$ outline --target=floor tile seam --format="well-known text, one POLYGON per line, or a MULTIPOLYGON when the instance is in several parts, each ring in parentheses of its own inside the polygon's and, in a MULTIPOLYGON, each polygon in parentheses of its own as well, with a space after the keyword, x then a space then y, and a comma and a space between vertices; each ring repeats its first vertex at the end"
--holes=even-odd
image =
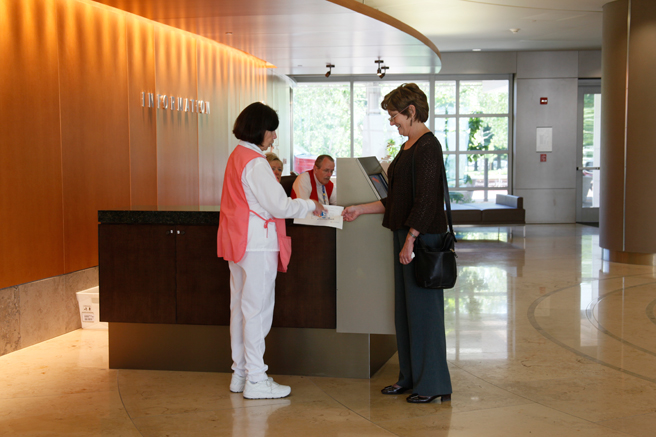
MULTIPOLYGON (((316 382, 311 378, 309 378, 313 385, 327 396, 334 400, 337 403, 349 411, 375 426, 398 437, 402 437, 400 435, 386 429, 375 422, 369 418, 368 418, 349 407, 332 396, 316 384, 316 382)), ((381 368, 379 371, 383 369, 381 368)))
POLYGON ((535 311, 538 305, 545 299, 554 294, 570 288, 569 286, 564 288, 558 289, 544 295, 535 300, 529 307, 527 312, 527 316, 534 329, 540 334, 548 340, 565 349, 579 356, 595 363, 634 377, 650 382, 656 383, 656 379, 648 377, 608 363, 586 354, 562 342, 542 328, 535 317, 535 311))
POLYGON ((653 301, 649 303, 645 309, 645 312, 648 319, 654 324, 656 324, 656 315, 654 311, 654 309, 656 305, 656 300, 653 300, 653 301))
POLYGON ((73 393, 47 394, 30 396, 14 396, 6 397, 0 396, 0 401, 5 400, 31 399, 42 398, 50 398, 66 396, 78 396, 91 394, 110 393, 116 392, 112 389, 105 390, 98 390, 81 392, 73 393))
MULTIPOLYGON (((634 285, 636 286, 625 287, 615 290, 613 290, 601 296, 595 301, 590 303, 590 304, 586 310, 586 317, 590 323, 594 327, 603 334, 631 348, 649 355, 656 356, 656 352, 642 347, 632 342, 631 342, 620 336, 615 334, 604 326, 595 315, 595 309, 602 300, 607 298, 614 294, 630 289, 639 287, 646 284, 634 285)), ((653 308, 656 303, 656 299, 651 301, 645 310, 647 312, 647 316, 651 321, 651 322, 656 324, 656 320, 649 316, 649 308, 653 308)))
MULTIPOLYGON (((508 406, 499 406, 466 410, 452 411, 450 415, 459 415, 486 411, 490 411, 507 408, 518 407, 529 405, 536 405, 571 417, 587 423, 591 425, 599 426, 613 431, 622 433, 630 436, 633 435, 609 427, 599 422, 596 422, 581 416, 575 415, 568 411, 564 411, 551 405, 547 405, 537 401, 529 400, 529 403, 525 404, 512 405, 508 406)), ((392 419, 378 422, 383 425, 387 423, 413 419, 420 417, 428 417, 426 416, 414 416, 410 418, 396 419, 392 419)), ((626 416, 629 417, 638 417, 642 415, 636 415, 634 416, 626 416)), ((517 395, 515 396, 525 397, 521 395, 517 395)), ((650 413, 646 413, 645 415, 650 413)))
MULTIPOLYGON (((280 403, 274 403, 259 405, 255 405, 246 407, 218 408, 199 408, 187 411, 180 412, 176 412, 161 414, 146 414, 134 416, 134 420, 138 421, 145 419, 179 416, 191 414, 206 413, 218 412, 236 410, 242 410, 256 408, 262 408, 279 405, 285 405, 289 406, 292 404, 285 404, 278 402, 280 403)), ((293 404, 308 403, 306 402, 296 402, 293 404)))
MULTIPOLYGON (((527 403, 514 405, 506 405, 486 407, 471 409, 463 409, 455 410, 451 406, 451 415, 458 414, 476 413, 479 412, 490 411, 507 408, 527 406, 530 405, 537 405, 551 409, 560 412, 560 410, 555 409, 549 406, 547 406, 535 401, 529 400, 527 403)), ((377 422, 383 424, 394 422, 398 422, 406 420, 411 420, 419 418, 426 417, 430 416, 435 414, 429 414, 427 415, 406 417, 398 419, 390 419, 377 422)), ((572 414, 566 413, 570 415, 572 414)))
POLYGON ((611 419, 606 419, 596 422, 597 423, 601 425, 605 422, 607 422, 626 419, 630 419, 637 418, 654 414, 654 412, 645 412, 647 413, 643 413, 625 416, 616 417, 611 419))
MULTIPOLYGON (((487 380, 481 376, 475 374, 470 370, 464 367, 460 367, 461 370, 469 375, 474 378, 492 386, 493 387, 506 393, 510 395, 518 397, 527 401, 531 403, 538 403, 538 402, 523 395, 515 393, 511 391, 504 387, 500 386, 493 382, 487 380)), ((496 408, 495 406, 490 408, 496 408)))
MULTIPOLYGON (((496 406, 467 409, 466 408, 458 409, 458 407, 454 407, 450 406, 451 414, 461 414, 474 412, 491 411, 496 409, 532 405, 542 405, 535 401, 531 400, 527 400, 527 402, 525 403, 507 406, 496 406)), ((407 420, 411 420, 419 418, 423 418, 435 415, 439 413, 439 411, 436 411, 430 414, 420 415, 395 419, 389 419, 376 422, 383 425, 387 423, 396 422, 407 420)))
POLYGON ((128 409, 127 405, 126 405, 121 392, 120 381, 119 382, 120 376, 120 368, 116 372, 116 387, 122 407, 129 419, 135 430, 143 437, 143 433, 140 430, 135 423, 133 418, 128 409))

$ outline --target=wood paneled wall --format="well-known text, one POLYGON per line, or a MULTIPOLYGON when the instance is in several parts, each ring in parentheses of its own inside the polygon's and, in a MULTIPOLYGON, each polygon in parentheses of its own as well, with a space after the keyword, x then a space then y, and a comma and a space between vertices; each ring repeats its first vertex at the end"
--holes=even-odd
POLYGON ((227 156, 238 142, 231 133, 233 121, 243 108, 254 101, 267 100, 267 64, 246 54, 198 36, 86 0, 3 0, 0 4, 0 47, 4 68, 0 69, 0 224, 0 289, 97 265, 97 210, 149 205, 218 205, 227 156), (210 114, 157 108, 157 94, 210 102, 210 114), (141 107, 141 92, 155 93, 155 107, 141 107))
POLYGON ((62 195, 62 155, 60 139, 58 54, 56 17, 48 3, 38 0, 0 1, 0 54, 3 66, 0 71, 0 184, 0 288, 23 283, 64 273, 64 233, 62 195))

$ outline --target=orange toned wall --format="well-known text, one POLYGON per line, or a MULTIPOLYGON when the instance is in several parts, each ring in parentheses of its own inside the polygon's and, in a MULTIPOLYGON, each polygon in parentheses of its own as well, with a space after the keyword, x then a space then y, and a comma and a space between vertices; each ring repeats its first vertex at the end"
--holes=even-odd
POLYGON ((0 70, 0 217, 0 288, 60 274, 64 271, 64 247, 59 100, 57 25, 52 5, 39 0, 13 0, 0 2, 0 52, 3 66, 0 70))
POLYGON ((86 0, 3 0, 0 4, 0 49, 5 67, 0 70, 0 120, 2 136, 0 143, 0 248, 0 289, 97 265, 97 210, 149 205, 218 205, 227 156, 238 141, 231 135, 232 122, 242 108, 254 101, 267 99, 267 73, 264 62, 218 43, 86 0), (210 102, 210 113, 177 110, 178 97, 210 102), (157 93, 176 97, 176 110, 157 108, 157 93), (142 107, 141 92, 155 94, 155 107, 142 107))

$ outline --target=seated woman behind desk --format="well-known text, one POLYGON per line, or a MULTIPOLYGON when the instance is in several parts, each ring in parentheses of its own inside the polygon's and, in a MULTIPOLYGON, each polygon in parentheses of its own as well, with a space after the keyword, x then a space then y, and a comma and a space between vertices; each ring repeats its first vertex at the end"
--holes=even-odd
POLYGON ((278 182, 281 183, 282 174, 283 170, 283 163, 278 157, 275 153, 270 152, 265 154, 265 156, 278 182))
POLYGON ((291 240, 285 233, 285 218, 305 217, 310 210, 319 216, 324 209, 317 201, 288 198, 280 183, 273 183, 276 179, 263 153, 273 143, 279 122, 276 111, 258 101, 245 108, 235 122, 233 133, 240 141, 229 157, 225 173, 220 210, 220 220, 217 237, 217 254, 229 262, 231 299, 230 329, 233 369, 230 391, 243 394, 245 399, 268 399, 289 396, 291 387, 276 384, 267 374, 268 367, 264 364, 265 339, 272 326, 277 271, 285 271, 291 255, 291 240))

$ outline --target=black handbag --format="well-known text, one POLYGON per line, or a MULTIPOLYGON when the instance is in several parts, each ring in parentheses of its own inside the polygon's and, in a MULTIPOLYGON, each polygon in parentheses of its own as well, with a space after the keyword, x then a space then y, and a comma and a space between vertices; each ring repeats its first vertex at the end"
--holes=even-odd
MULTIPOLYGON (((432 240, 429 245, 423 238, 421 234, 415 239, 414 250, 415 255, 413 262, 416 282, 421 288, 438 289, 449 289, 454 287, 457 279, 457 271, 455 246, 456 240, 453 229, 449 193, 444 163, 442 160, 444 195, 448 224, 448 229, 446 233, 425 235, 425 239, 432 240)), ((412 166, 413 202, 415 195, 415 172, 414 151, 413 149, 412 166)))

